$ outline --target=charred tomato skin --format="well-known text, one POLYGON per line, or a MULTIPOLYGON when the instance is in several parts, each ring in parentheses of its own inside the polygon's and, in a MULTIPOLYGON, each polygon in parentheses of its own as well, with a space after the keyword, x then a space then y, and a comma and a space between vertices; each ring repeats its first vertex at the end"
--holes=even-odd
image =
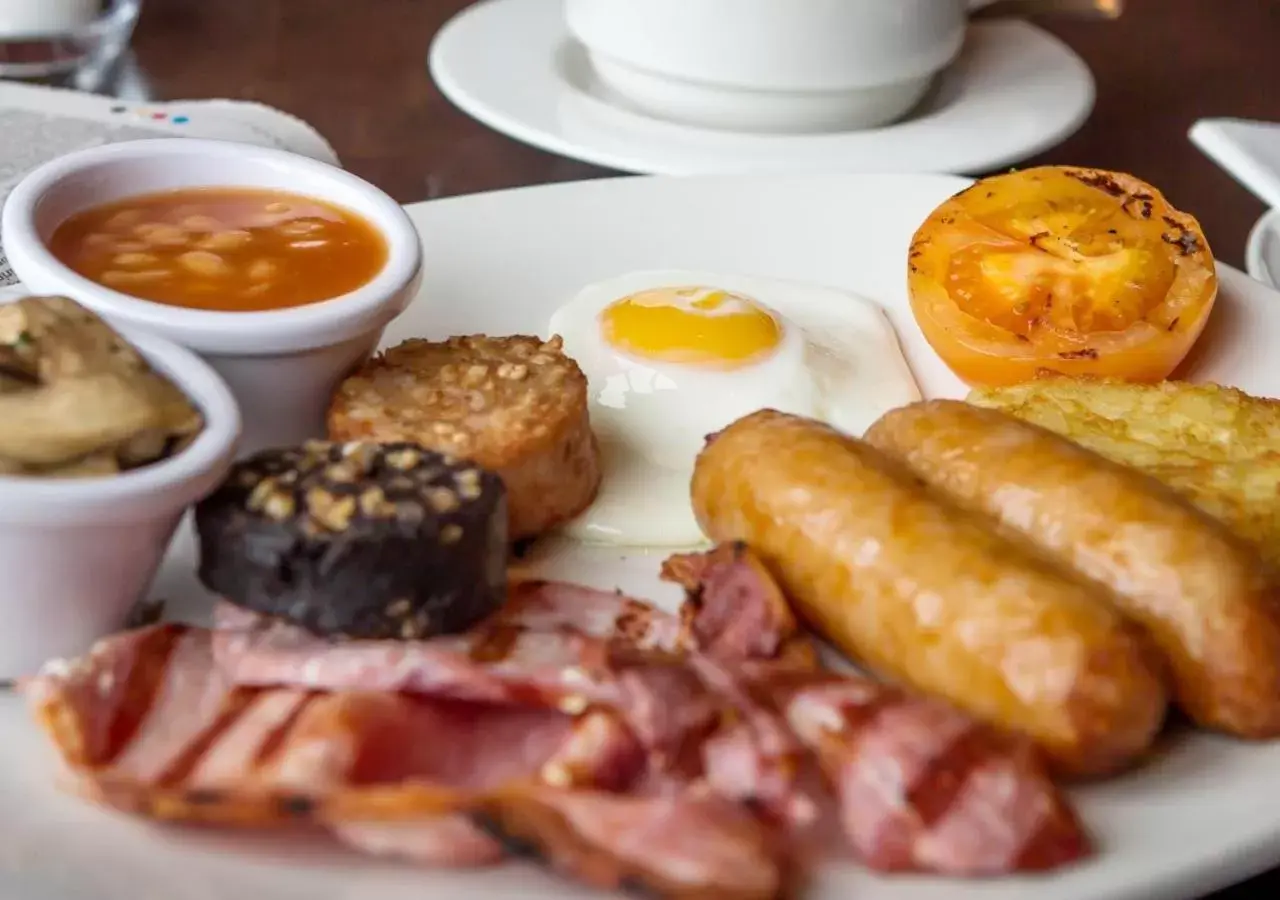
POLYGON ((1196 219, 1174 208, 1157 189, 1131 176, 1096 169, 1042 167, 985 178, 940 205, 915 232, 909 252, 907 282, 912 311, 927 342, 952 371, 971 386, 1000 386, 1028 381, 1043 373, 1117 378, 1152 383, 1169 377, 1199 340, 1214 306, 1219 285, 1213 255, 1196 219))

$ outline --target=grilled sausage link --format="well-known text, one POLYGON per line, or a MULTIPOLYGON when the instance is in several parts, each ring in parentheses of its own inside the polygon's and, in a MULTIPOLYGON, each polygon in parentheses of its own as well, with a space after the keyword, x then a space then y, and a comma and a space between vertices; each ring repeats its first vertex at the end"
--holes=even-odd
POLYGON ((1280 608, 1271 577, 1256 551, 1227 528, 1146 475, 1108 461, 1058 435, 1005 414, 956 401, 928 401, 890 412, 868 431, 867 441, 902 460, 915 474, 959 504, 993 518, 1026 537, 1049 556, 1109 588, 1121 612, 1148 630, 1169 664, 1177 702, 1197 724, 1241 737, 1262 738, 1280 735, 1280 608))
POLYGON ((969 515, 941 500, 880 451, 817 422, 766 410, 742 418, 709 440, 697 461, 691 489, 694 509, 703 531, 715 541, 743 540, 765 560, 803 616, 832 642, 873 671, 939 697, 980 718, 1035 740, 1062 774, 1102 775, 1130 765, 1151 745, 1168 705, 1159 664, 1142 635, 1090 589, 1027 555, 969 515))

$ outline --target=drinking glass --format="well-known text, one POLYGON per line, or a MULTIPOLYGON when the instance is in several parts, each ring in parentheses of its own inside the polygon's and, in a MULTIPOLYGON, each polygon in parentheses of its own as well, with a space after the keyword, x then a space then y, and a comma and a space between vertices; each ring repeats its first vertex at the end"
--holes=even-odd
POLYGON ((0 78, 59 83, 89 91, 97 90, 106 79, 128 44, 140 11, 142 0, 0 0, 0 78))

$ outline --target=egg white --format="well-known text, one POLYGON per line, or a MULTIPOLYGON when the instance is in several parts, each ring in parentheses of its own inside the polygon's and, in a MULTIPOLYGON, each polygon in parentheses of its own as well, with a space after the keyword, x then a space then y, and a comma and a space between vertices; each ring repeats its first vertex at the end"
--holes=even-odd
POLYGON ((689 491, 694 463, 706 436, 763 407, 823 420, 857 436, 886 411, 920 399, 919 389, 902 354, 897 337, 883 310, 869 300, 833 288, 741 275, 671 270, 632 273, 587 286, 552 315, 548 332, 562 336, 565 352, 579 363, 589 382, 589 416, 601 445, 603 476, 600 492, 591 507, 563 528, 564 533, 579 540, 624 546, 689 547, 706 542, 691 510, 689 491), (724 370, 688 364, 655 361, 627 355, 605 342, 598 317, 613 302, 645 290, 696 286, 713 287, 751 298, 771 311, 784 327, 776 351, 751 364, 724 370))

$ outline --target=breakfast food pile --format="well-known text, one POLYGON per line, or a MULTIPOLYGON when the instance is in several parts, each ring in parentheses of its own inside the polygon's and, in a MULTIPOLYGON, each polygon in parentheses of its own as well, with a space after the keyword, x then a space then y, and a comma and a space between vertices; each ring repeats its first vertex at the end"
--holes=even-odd
POLYGON ((586 884, 668 897, 786 897, 824 860, 850 857, 877 871, 971 877, 1060 869, 1094 851, 1061 783, 1117 776, 1151 757, 1175 707, 1194 727, 1249 741, 1280 737, 1280 495, 1273 457, 1280 426, 1274 403, 1227 388, 1167 381, 1203 332, 1216 298, 1215 264, 1196 222, 1135 178, 1085 169, 1039 169, 983 180, 941 206, 917 232, 907 261, 912 308, 931 347, 975 390, 969 400, 922 400, 886 315, 872 303, 830 288, 712 273, 647 271, 592 285, 557 310, 544 337, 476 335, 404 342, 362 365, 333 393, 326 439, 249 455, 196 508, 201 581, 220 598, 211 627, 156 622, 106 637, 81 658, 52 661, 21 687, 84 797, 139 816, 226 826, 325 829, 349 847, 430 866, 476 866, 525 855, 586 884), (512 544, 541 538, 660 550, 662 577, 685 591, 678 612, 598 587, 522 577, 512 563, 512 544), (860 669, 825 664, 819 638, 860 669))

